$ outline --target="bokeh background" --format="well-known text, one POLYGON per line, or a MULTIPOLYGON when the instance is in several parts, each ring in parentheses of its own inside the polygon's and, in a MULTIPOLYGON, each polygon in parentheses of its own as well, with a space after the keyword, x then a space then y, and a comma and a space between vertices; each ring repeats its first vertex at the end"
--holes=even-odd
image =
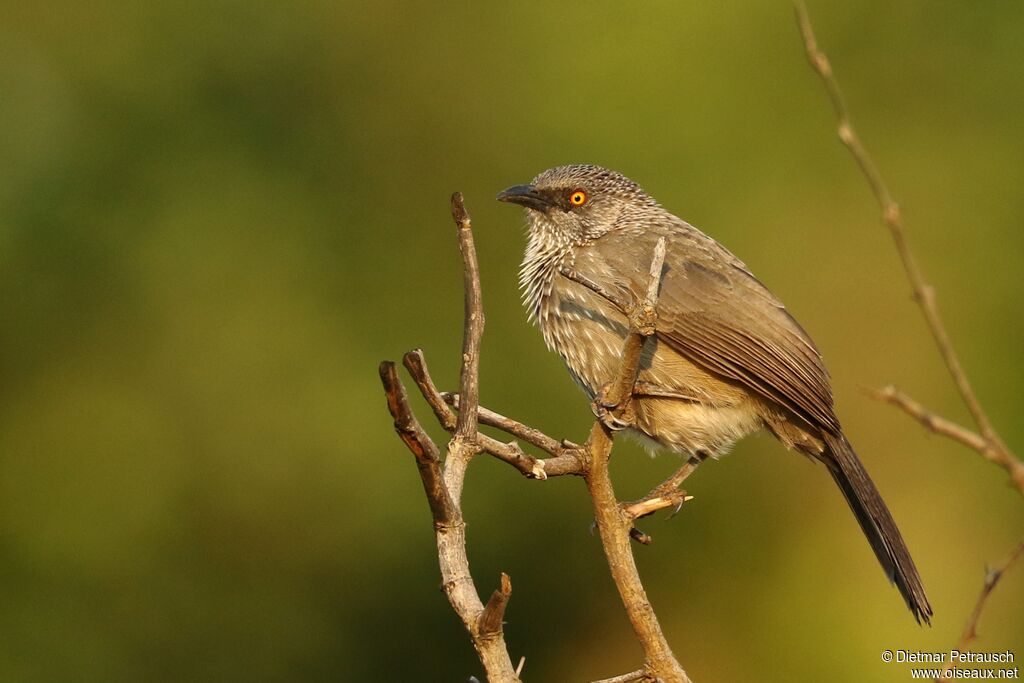
MULTIPOLYGON (((464 191, 476 230, 487 315, 482 365, 483 402, 556 435, 582 440, 591 420, 587 403, 526 321, 515 282, 525 235, 519 210, 492 201, 497 191, 558 163, 594 162, 624 171, 672 209, 732 248, 788 305, 822 347, 833 376, 840 415, 908 539, 935 606, 934 628, 918 628, 886 581, 827 473, 761 435, 688 480, 694 499, 676 519, 645 522, 656 544, 636 550, 642 574, 675 651, 697 681, 907 680, 907 666, 880 662, 882 649, 946 650, 954 644, 981 585, 985 563, 1001 560, 1021 536, 1024 503, 1000 470, 865 396, 861 389, 896 383, 943 415, 968 421, 920 317, 867 187, 835 137, 832 111, 805 59, 788 2, 628 3, 168 2, 151 2, 5 3, 0 38, 0 681, 462 681, 480 668, 440 590, 430 521, 413 461, 392 432, 376 374, 377 362, 423 346, 439 384, 455 387, 461 331, 461 272, 447 201, 452 190, 464 191)), ((1021 448, 1024 180, 1024 7, 1017 3, 874 2, 811 4, 819 38, 835 66, 864 139, 903 205, 910 236, 979 395, 1009 444, 1021 448)), ((486 594, 505 570, 514 580, 506 634, 530 681, 585 681, 633 670, 642 662, 603 562, 583 485, 574 478, 535 483, 483 457, 471 467, 464 500, 474 574, 486 594)), ((1024 566, 1001 583, 982 622, 980 648, 1024 653, 1024 566)), ((622 497, 639 496, 678 463, 623 443, 612 467, 622 497)))

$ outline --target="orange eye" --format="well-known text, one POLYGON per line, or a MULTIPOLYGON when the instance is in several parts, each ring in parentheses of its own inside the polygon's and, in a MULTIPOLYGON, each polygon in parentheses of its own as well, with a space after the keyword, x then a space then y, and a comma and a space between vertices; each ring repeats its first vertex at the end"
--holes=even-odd
POLYGON ((570 195, 569 200, 570 204, 574 206, 582 206, 587 200, 587 196, 585 192, 581 190, 576 190, 570 195))

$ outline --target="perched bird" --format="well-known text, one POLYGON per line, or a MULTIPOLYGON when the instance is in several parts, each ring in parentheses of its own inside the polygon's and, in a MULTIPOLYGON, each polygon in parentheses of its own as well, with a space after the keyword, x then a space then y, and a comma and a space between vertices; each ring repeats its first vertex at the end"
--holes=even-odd
POLYGON ((841 490, 888 577, 897 586, 917 621, 930 622, 932 610, 913 560, 885 503, 845 436, 835 414, 828 375, 815 344, 777 298, 725 247, 665 209, 628 177, 595 165, 567 165, 544 171, 529 184, 509 187, 496 198, 524 206, 530 233, 519 276, 530 318, 541 329, 546 344, 563 358, 574 379, 593 400, 616 375, 629 328, 627 314, 612 301, 639 302, 646 293, 655 245, 664 236, 666 247, 655 333, 646 340, 632 402, 631 429, 664 448, 700 457, 720 455, 745 435, 765 427, 784 444, 823 463, 841 490))

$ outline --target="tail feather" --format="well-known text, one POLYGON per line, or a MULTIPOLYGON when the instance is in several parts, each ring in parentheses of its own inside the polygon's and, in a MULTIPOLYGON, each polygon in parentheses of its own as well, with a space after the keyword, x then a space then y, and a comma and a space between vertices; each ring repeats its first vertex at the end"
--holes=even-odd
POLYGON ((897 526, 874 484, 845 437, 826 434, 825 441, 828 451, 823 458, 836 482, 840 488, 891 583, 896 585, 916 619, 930 624, 932 610, 917 570, 897 526))

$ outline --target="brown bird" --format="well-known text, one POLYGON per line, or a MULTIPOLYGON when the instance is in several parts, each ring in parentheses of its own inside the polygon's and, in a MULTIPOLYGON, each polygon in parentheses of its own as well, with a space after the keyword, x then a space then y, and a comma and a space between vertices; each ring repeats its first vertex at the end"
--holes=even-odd
POLYGON ((917 621, 930 622, 932 610, 913 560, 886 505, 846 437, 835 414, 828 375, 815 344, 777 298, 726 248, 663 208, 639 186, 622 174, 592 165, 567 165, 544 171, 529 184, 509 187, 497 199, 525 206, 530 234, 519 277, 530 319, 540 327, 547 345, 561 355, 574 379, 593 400, 614 377, 620 365, 623 342, 629 330, 626 314, 611 301, 637 302, 645 295, 655 246, 664 236, 666 248, 655 334, 646 340, 633 401, 630 429, 663 448, 700 457, 721 455, 745 435, 765 427, 784 444, 823 463, 839 486, 888 577, 897 586, 917 621))

